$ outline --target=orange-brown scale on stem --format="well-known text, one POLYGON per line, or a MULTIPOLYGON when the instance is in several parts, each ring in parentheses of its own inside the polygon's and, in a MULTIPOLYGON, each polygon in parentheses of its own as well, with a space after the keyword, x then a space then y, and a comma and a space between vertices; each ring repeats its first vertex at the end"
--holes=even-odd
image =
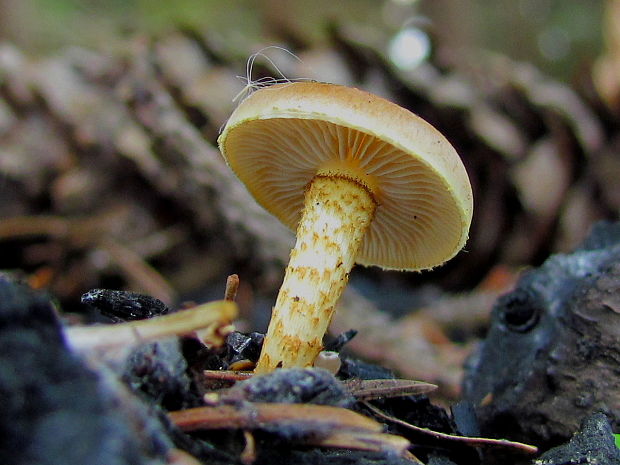
POLYGON ((262 350, 269 355, 269 367, 263 360, 257 367, 257 372, 270 371, 275 363, 285 367, 311 365, 322 348, 322 338, 331 320, 336 303, 345 286, 366 229, 372 220, 375 208, 374 198, 367 188, 359 183, 339 176, 332 178, 316 175, 306 192, 304 213, 299 223, 297 232, 298 240, 292 252, 281 290, 273 310, 271 323, 262 350), (285 348, 295 345, 294 351, 285 348), (301 246, 310 242, 306 248, 301 246))

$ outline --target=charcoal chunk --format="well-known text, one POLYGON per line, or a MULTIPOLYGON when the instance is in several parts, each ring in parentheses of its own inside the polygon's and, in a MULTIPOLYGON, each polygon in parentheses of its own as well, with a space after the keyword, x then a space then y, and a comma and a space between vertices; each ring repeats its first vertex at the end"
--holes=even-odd
POLYGON ((102 315, 106 316, 116 322, 141 320, 168 313, 169 309, 164 303, 153 297, 137 293, 125 291, 104 289, 93 289, 82 295, 81 299, 81 303, 97 309, 102 315))
POLYGON ((545 448, 566 441, 579 426, 581 419, 597 411, 605 412, 614 422, 614 428, 620 427, 620 411, 617 400, 620 396, 620 379, 617 374, 620 363, 620 233, 620 223, 601 223, 595 227, 582 246, 572 254, 553 255, 540 267, 523 274, 514 290, 499 299, 494 307, 489 331, 484 342, 467 363, 463 397, 477 406, 483 434, 529 442, 545 448))
POLYGON ((84 464, 99 465, 136 465, 162 462, 170 446, 164 436, 158 432, 156 424, 141 423, 134 417, 132 421, 127 417, 136 413, 123 410, 125 400, 97 373, 86 367, 82 360, 70 351, 65 344, 55 310, 46 296, 32 291, 28 287, 0 274, 0 397, 2 405, 0 409, 0 463, 20 465, 84 464), (138 423, 142 431, 137 431, 138 423))
POLYGON ((595 413, 583 421, 579 430, 573 436, 568 443, 558 446, 546 452, 534 461, 534 465, 576 465, 581 464, 586 465, 591 464, 620 465, 620 449, 617 448, 609 421, 603 413, 595 413))
POLYGON ((265 375, 255 376, 247 380, 239 382, 222 396, 223 402, 236 402, 240 401, 257 402, 306 403, 344 407, 349 407, 355 402, 354 398, 336 378, 326 370, 318 368, 306 368, 304 369, 280 369, 265 375))

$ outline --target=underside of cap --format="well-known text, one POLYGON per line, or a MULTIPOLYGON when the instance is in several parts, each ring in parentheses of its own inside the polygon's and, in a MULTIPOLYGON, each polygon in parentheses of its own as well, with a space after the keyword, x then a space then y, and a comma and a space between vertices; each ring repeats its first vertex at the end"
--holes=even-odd
POLYGON ((321 83, 295 83, 274 86, 258 91, 245 100, 232 115, 219 140, 220 148, 229 165, 261 205, 277 217, 291 229, 295 229, 301 215, 305 189, 316 175, 330 175, 350 178, 365 186, 374 196, 378 206, 357 258, 357 263, 391 269, 420 270, 440 265, 455 255, 466 241, 472 214, 472 194, 466 172, 456 152, 440 133, 422 119, 390 102, 357 89, 321 83))

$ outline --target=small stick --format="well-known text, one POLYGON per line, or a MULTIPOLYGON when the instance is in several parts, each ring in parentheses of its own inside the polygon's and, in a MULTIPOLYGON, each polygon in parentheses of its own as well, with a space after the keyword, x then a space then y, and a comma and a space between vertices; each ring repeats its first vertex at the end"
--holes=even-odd
POLYGON ((203 373, 206 379, 211 380, 225 381, 232 384, 236 382, 251 378, 253 376, 253 372, 243 371, 221 370, 204 370, 203 373))
MULTIPOLYGON (((228 276, 226 284, 224 299, 225 302, 234 302, 235 300, 239 284, 239 279, 237 274, 233 274, 228 276)), ((195 336, 204 344, 208 346, 211 342, 212 336, 212 331, 208 328, 202 330, 196 331, 195 336)), ((213 345, 219 346, 223 344, 225 335, 222 335, 222 341, 213 345)), ((233 331, 234 327, 230 326, 232 327, 228 328, 227 334, 233 331)))
POLYGON ((361 432, 380 433, 383 428, 381 424, 367 417, 344 408, 323 405, 305 404, 263 403, 248 403, 248 407, 241 409, 236 406, 228 405, 222 405, 214 407, 198 407, 169 413, 170 419, 182 430, 186 432, 207 429, 260 429, 280 426, 284 424, 290 426, 297 425, 301 431, 314 432, 319 431, 323 432, 348 430, 361 432))
POLYGON ((248 359, 244 359, 231 363, 229 366, 229 370, 234 371, 246 371, 253 370, 255 366, 255 362, 252 361, 248 359))
MULTIPOLYGON (((380 398, 389 398, 425 394, 433 391, 437 389, 436 385, 424 382, 404 379, 376 379, 372 380, 350 379, 341 382, 350 393, 360 401, 369 400, 380 398)), ((216 370, 204 370, 203 374, 206 380, 215 380, 233 384, 238 381, 242 381, 251 378, 254 374, 248 371, 216 370)))
POLYGON ((253 376, 253 372, 236 371, 226 370, 205 370, 203 373, 204 378, 202 382, 202 387, 208 391, 204 396, 204 400, 207 405, 215 405, 219 404, 221 399, 222 389, 225 391, 229 388, 236 384, 236 382, 245 380, 250 378, 253 376))
POLYGON ((240 458, 243 463, 247 465, 251 465, 256 459, 256 447, 255 440, 253 434, 249 431, 244 431, 243 433, 245 441, 245 445, 244 449, 241 454, 240 458))
POLYGON ((199 461, 188 453, 182 450, 178 449, 171 449, 168 453, 166 464, 169 465, 202 465, 199 461))
POLYGON ((239 285, 239 278, 237 274, 233 274, 227 277, 226 286, 224 300, 229 301, 235 301, 239 285))
POLYGON ((202 407, 168 413, 171 420, 185 432, 208 429, 243 429, 246 440, 246 446, 241 458, 244 463, 250 462, 255 458, 253 438, 246 430, 262 429, 298 428, 304 444, 326 447, 381 452, 389 451, 401 455, 418 464, 407 451, 410 444, 408 440, 399 436, 381 433, 384 426, 369 418, 344 408, 309 404, 248 403, 242 411, 238 406, 227 405, 212 407, 202 407))
POLYGON ((211 327, 213 337, 220 337, 216 328, 229 325, 231 320, 237 316, 237 307, 235 303, 224 301, 216 301, 197 306, 191 309, 148 319, 109 325, 75 326, 66 328, 65 333, 69 343, 74 349, 83 350, 102 349, 116 347, 125 347, 170 336, 188 334, 199 329, 211 327))
POLYGON ((521 452, 528 455, 532 455, 538 453, 538 448, 534 446, 518 442, 502 439, 498 439, 484 438, 461 436, 438 432, 411 424, 397 418, 391 416, 369 403, 364 401, 364 405, 371 411, 379 417, 383 419, 417 432, 438 440, 444 440, 452 442, 462 443, 474 447, 487 447, 506 448, 521 452))
MULTIPOLYGON (((389 451, 399 455, 404 454, 410 445, 408 440, 400 436, 390 434, 342 431, 336 431, 322 438, 310 439, 311 444, 321 447, 327 447, 345 449, 350 449, 377 452, 384 452, 389 451)), ((420 464, 422 462, 413 462, 420 464)))
POLYGON ((378 379, 370 380, 353 379, 342 382, 358 400, 370 400, 385 397, 389 398, 425 394, 433 391, 437 389, 437 385, 419 381, 403 379, 378 379))

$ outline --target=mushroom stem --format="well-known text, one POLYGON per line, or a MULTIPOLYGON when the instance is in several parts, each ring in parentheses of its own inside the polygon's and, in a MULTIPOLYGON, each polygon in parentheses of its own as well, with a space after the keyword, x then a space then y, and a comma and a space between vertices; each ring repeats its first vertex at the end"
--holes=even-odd
POLYGON ((272 315, 260 357, 255 372, 260 373, 270 372, 279 367, 286 368, 311 366, 322 347, 322 339, 331 320, 336 304, 346 285, 358 251, 376 209, 376 202, 370 190, 361 182, 341 176, 330 176, 316 175, 306 190, 303 214, 297 227, 297 238, 272 315))

